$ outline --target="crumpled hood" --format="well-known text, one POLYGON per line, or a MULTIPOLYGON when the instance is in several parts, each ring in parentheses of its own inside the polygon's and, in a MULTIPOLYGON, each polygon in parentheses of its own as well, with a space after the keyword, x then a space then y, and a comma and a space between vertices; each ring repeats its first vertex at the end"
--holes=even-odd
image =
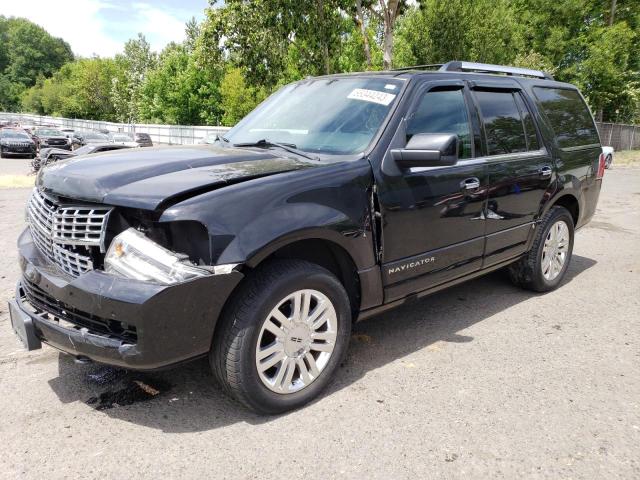
POLYGON ((53 194, 79 200, 153 210, 175 197, 184 197, 228 184, 283 172, 313 167, 314 163, 276 156, 272 151, 263 151, 205 146, 185 146, 136 149, 126 149, 75 157, 48 165, 39 172, 37 186, 53 194))

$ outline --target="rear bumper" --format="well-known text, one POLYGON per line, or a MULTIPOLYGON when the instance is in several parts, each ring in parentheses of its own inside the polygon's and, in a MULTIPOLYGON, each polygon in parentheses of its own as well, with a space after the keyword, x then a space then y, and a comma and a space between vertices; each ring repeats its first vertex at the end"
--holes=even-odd
POLYGON ((90 271, 76 278, 70 277, 60 271, 38 252, 28 229, 20 236, 18 244, 23 277, 17 286, 16 297, 10 304, 14 328, 27 348, 31 347, 20 334, 29 335, 30 330, 35 338, 31 349, 39 348, 39 341, 72 355, 86 357, 97 362, 139 370, 151 370, 165 367, 203 355, 209 351, 216 322, 228 297, 243 276, 239 271, 224 275, 214 275, 175 285, 165 286, 116 277, 100 271, 90 271), (17 331, 26 322, 23 332, 17 331))

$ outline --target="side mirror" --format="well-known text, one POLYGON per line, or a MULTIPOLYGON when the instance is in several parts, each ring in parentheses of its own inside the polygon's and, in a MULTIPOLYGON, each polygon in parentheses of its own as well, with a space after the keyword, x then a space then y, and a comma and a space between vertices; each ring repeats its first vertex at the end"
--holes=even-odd
POLYGON ((401 168, 440 166, 448 166, 457 164, 459 152, 459 141, 457 135, 453 134, 445 134, 420 133, 412 136, 403 149, 395 149, 391 150, 392 157, 401 168))

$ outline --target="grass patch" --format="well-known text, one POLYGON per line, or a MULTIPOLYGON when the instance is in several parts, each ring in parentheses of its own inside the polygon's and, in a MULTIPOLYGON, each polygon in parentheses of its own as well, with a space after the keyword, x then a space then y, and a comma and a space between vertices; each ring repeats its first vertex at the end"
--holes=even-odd
POLYGON ((0 175, 0 189, 27 188, 33 188, 35 180, 35 176, 23 175, 0 175))
POLYGON ((618 151, 614 152, 613 166, 620 165, 640 166, 640 150, 626 150, 624 151, 618 151))

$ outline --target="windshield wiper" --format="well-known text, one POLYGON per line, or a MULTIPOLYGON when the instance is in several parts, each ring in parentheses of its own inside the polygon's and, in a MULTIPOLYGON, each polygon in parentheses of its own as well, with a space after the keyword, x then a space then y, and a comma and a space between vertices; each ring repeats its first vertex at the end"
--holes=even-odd
POLYGON ((294 154, 313 160, 321 160, 318 156, 313 155, 298 149, 296 145, 291 143, 285 143, 273 142, 267 139, 261 139, 255 142, 251 142, 237 143, 233 144, 234 147, 261 147, 266 148, 273 147, 277 147, 294 154))

